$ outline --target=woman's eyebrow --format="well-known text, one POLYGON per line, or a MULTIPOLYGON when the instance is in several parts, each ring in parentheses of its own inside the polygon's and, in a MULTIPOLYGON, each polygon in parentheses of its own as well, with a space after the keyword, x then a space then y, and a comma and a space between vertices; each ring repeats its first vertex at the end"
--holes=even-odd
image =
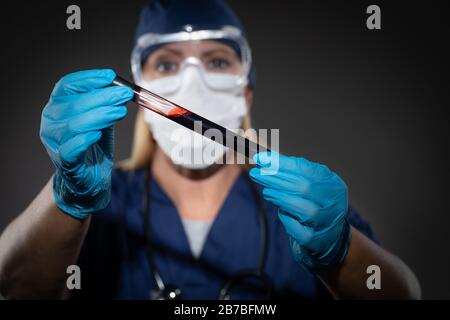
POLYGON ((228 54, 234 55, 234 51, 231 49, 229 50, 221 48, 216 48, 218 49, 213 49, 207 50, 202 53, 202 56, 208 56, 213 54, 216 53, 220 52, 228 54))
POLYGON ((159 51, 167 51, 178 56, 182 56, 183 55, 182 51, 175 49, 167 47, 163 47, 158 50, 159 51))

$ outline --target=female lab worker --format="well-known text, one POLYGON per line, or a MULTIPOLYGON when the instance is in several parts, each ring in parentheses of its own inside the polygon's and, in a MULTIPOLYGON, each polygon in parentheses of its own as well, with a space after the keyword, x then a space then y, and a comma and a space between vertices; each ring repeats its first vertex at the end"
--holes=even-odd
MULTIPOLYGON (((420 288, 414 275, 402 261, 374 243, 370 226, 348 204, 348 192, 345 183, 326 166, 300 158, 260 153, 253 158, 257 165, 248 172, 240 165, 188 161, 178 163, 171 152, 175 146, 172 134, 180 127, 151 112, 141 110, 137 117, 133 150, 130 159, 113 169, 113 125, 126 116, 126 104, 134 95, 129 88, 110 86, 116 74, 111 70, 88 70, 67 75, 56 84, 42 115, 40 138, 57 169, 52 178, 26 210, 8 226, 0 238, 0 290, 8 298, 45 298, 74 297, 136 299, 161 298, 207 299, 224 298, 320 298, 324 297, 351 298, 420 298, 420 288), (368 290, 366 269, 371 265, 378 265, 383 273, 381 290, 368 290), (66 287, 67 267, 76 263, 81 269, 81 289, 68 291, 66 287)), ((132 59, 133 79, 141 85, 183 105, 189 106, 196 112, 231 129, 250 127, 249 110, 255 85, 249 48, 238 19, 225 3, 218 0, 184 1, 150 1, 141 14, 132 59)), ((182 151, 195 151, 196 144, 181 143, 182 151)), ((182 131, 184 136, 191 137, 191 132, 182 131)))

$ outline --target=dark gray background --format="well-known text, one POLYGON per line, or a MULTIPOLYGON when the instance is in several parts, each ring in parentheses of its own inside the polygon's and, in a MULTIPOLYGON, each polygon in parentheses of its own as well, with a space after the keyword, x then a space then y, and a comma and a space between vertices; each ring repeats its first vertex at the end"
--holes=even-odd
MULTIPOLYGON (((445 46, 449 39, 448 12, 444 10, 443 1, 424 2, 417 6, 408 1, 377 1, 382 10, 382 31, 368 31, 365 26, 367 1, 251 1, 233 0, 232 4, 246 28, 253 51, 257 74, 256 100, 252 112, 255 125, 260 128, 280 128, 282 152, 325 163, 342 176, 349 186, 351 202, 372 224, 383 246, 400 256, 418 274, 425 298, 450 298, 450 283, 448 185, 448 94, 449 53, 445 46)), ((110 1, 75 1, 82 9, 82 31, 66 30, 66 9, 73 1, 63 1, 53 4, 42 1, 20 3, 2 11, 1 30, 1 134, 0 231, 25 208, 50 177, 54 170, 39 139, 40 113, 55 82, 66 73, 82 69, 109 67, 129 77, 129 58, 139 11, 145 1, 128 1, 117 4, 110 1)), ((116 133, 116 159, 123 159, 129 154, 136 106, 130 106, 128 117, 118 125, 116 133)))

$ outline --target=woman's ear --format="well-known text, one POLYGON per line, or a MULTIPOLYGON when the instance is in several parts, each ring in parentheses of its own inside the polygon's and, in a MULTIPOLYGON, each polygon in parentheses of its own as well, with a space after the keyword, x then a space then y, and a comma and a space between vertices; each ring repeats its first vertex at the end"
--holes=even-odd
POLYGON ((253 89, 251 87, 247 86, 244 93, 245 98, 248 110, 250 111, 251 107, 253 103, 253 89))

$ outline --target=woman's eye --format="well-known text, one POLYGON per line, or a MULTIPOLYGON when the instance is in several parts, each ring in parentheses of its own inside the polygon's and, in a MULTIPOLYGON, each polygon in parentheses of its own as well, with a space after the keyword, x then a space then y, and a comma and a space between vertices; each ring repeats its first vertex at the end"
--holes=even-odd
POLYGON ((208 61, 207 65, 208 69, 219 70, 224 70, 230 67, 230 63, 226 60, 224 59, 218 58, 216 59, 212 59, 208 61))
POLYGON ((175 63, 167 61, 160 61, 162 62, 158 62, 156 66, 156 70, 160 73, 172 73, 177 71, 178 65, 175 63))

